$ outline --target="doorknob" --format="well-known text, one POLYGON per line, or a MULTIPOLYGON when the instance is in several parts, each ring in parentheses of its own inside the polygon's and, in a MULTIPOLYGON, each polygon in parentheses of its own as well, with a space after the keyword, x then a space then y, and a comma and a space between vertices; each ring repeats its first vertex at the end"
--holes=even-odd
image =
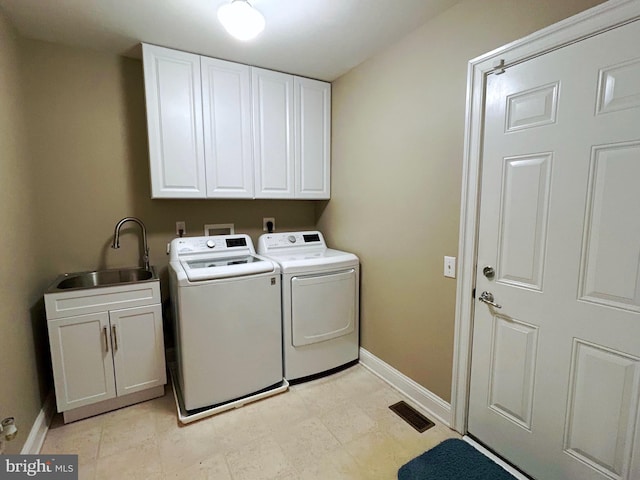
POLYGON ((492 293, 490 292, 485 291, 480 295, 479 300, 482 302, 492 306, 496 308, 502 308, 502 306, 494 302, 494 297, 492 293))

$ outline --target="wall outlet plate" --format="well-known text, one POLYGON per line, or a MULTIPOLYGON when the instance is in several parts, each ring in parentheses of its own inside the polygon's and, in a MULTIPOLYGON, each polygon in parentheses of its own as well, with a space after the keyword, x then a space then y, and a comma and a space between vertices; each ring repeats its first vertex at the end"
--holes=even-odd
POLYGON ((273 217, 263 217, 263 230, 264 232, 268 232, 269 231, 267 225, 268 222, 272 222, 272 231, 274 231, 276 230, 275 225, 275 218, 273 217))
POLYGON ((180 237, 186 235, 186 222, 182 221, 177 221, 176 224, 176 236, 180 237))

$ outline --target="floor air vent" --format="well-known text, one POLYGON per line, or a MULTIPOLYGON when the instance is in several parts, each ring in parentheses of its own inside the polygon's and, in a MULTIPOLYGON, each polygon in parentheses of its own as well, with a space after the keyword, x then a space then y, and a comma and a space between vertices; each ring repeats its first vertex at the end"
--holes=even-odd
POLYGON ((405 402, 401 401, 388 407, 420 433, 424 432, 435 425, 432 421, 423 415, 405 402))

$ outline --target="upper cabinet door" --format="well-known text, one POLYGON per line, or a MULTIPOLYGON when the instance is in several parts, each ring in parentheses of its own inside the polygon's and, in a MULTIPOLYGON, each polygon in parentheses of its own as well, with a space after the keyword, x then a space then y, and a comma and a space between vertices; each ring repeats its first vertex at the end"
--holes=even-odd
POLYGON ((251 141, 251 95, 249 66, 210 58, 201 57, 205 160, 206 158, 207 196, 218 198, 252 198, 254 187, 252 146, 251 141))
POLYGON ((293 76, 277 72, 252 67, 252 89, 254 140, 255 198, 294 198, 293 100, 293 76))
POLYGON ((206 198, 206 184, 204 154, 200 60, 200 56, 154 46, 143 44, 143 58, 152 188, 152 198, 206 198))
POLYGON ((316 199, 330 199, 330 156, 331 134, 331 83, 298 77, 294 77, 295 109, 295 198, 316 199))

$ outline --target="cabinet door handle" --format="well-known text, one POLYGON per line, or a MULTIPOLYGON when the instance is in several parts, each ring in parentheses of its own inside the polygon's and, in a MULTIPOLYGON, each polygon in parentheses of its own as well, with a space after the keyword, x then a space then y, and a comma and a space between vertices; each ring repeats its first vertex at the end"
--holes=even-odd
POLYGON ((104 326, 103 329, 103 334, 105 347, 105 351, 108 352, 109 352, 108 335, 106 326, 104 326))
POLYGON ((114 343, 113 350, 116 351, 117 351, 118 347, 117 336, 116 330, 116 326, 114 324, 112 327, 112 340, 114 343))

